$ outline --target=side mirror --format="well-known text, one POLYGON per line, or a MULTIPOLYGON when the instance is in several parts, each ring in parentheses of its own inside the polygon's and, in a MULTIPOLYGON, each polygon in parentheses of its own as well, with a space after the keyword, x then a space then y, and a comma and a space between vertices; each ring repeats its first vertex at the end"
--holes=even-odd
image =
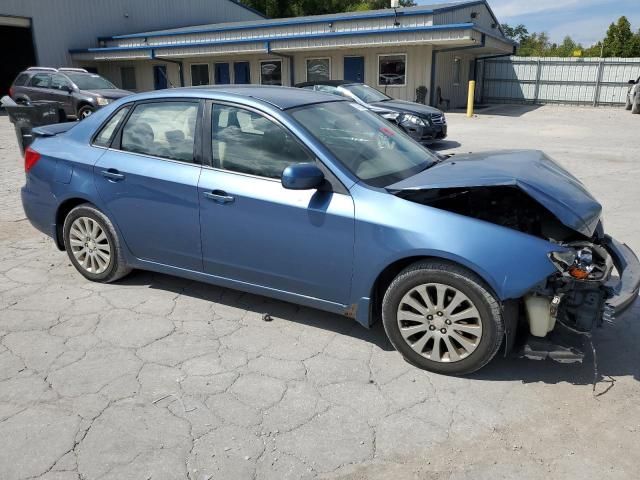
POLYGON ((68 93, 73 93, 74 90, 72 86, 71 85, 67 85, 66 84, 65 89, 68 93))
POLYGON ((307 190, 319 188, 324 180, 324 174, 314 163, 300 163, 288 166, 284 171, 282 175, 281 182, 284 188, 294 190, 307 190))

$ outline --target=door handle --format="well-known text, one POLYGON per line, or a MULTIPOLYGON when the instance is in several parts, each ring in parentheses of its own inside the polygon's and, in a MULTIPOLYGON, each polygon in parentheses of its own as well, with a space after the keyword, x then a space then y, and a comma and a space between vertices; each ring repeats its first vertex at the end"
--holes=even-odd
POLYGON ((118 172, 117 170, 113 169, 108 169, 110 170, 105 170, 101 171, 101 174, 106 178, 112 181, 117 181, 124 180, 125 176, 124 174, 118 172))
POLYGON ((226 204, 234 202, 235 198, 233 196, 227 195, 227 193, 219 190, 215 190, 211 192, 204 192, 204 197, 214 201, 221 204, 226 204))

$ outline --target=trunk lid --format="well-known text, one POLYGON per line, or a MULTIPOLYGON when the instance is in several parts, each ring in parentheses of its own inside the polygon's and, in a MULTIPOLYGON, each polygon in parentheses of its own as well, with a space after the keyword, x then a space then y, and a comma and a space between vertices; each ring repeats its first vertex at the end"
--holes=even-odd
POLYGON ((551 212, 566 226, 588 237, 592 236, 598 224, 602 210, 600 203, 591 195, 580 181, 541 151, 523 151, 499 151, 474 154, 456 155, 443 161, 424 171, 387 187, 388 191, 392 192, 471 187, 510 186, 519 188, 551 212))

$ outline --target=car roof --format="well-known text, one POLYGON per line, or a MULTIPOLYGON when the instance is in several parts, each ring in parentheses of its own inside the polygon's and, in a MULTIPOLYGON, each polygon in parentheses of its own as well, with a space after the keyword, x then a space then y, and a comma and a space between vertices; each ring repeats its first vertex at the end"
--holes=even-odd
POLYGON ((190 87, 169 89, 139 94, 131 97, 125 97, 131 100, 141 100, 157 98, 194 97, 217 99, 221 96, 241 98, 249 98, 265 102, 281 110, 285 110, 311 104, 328 102, 345 101, 342 98, 329 94, 296 88, 276 86, 246 85, 220 85, 222 86, 190 87))
POLYGON ((333 86, 352 85, 361 84, 358 82, 343 80, 318 80, 316 81, 312 81, 302 82, 295 85, 298 88, 302 88, 307 86, 322 85, 333 86))

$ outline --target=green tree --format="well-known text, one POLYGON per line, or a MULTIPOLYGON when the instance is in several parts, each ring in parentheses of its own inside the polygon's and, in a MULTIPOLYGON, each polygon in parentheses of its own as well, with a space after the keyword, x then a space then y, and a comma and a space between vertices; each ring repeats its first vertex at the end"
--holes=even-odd
POLYGON ((618 19, 618 21, 610 25, 605 38, 603 42, 604 46, 603 53, 604 57, 627 57, 632 56, 633 51, 634 35, 631 29, 631 25, 628 19, 624 15, 618 19))
MULTIPOLYGON (((388 0, 240 0, 246 5, 257 10, 271 18, 279 18, 347 12, 350 11, 376 9, 389 7, 390 3, 388 0)), ((401 6, 412 6, 416 4, 414 0, 400 0, 401 6)))
POLYGON ((505 23, 501 25, 503 31, 505 35, 510 39, 518 42, 522 42, 529 37, 529 32, 525 25, 521 24, 514 27, 510 26, 511 25, 505 23))

